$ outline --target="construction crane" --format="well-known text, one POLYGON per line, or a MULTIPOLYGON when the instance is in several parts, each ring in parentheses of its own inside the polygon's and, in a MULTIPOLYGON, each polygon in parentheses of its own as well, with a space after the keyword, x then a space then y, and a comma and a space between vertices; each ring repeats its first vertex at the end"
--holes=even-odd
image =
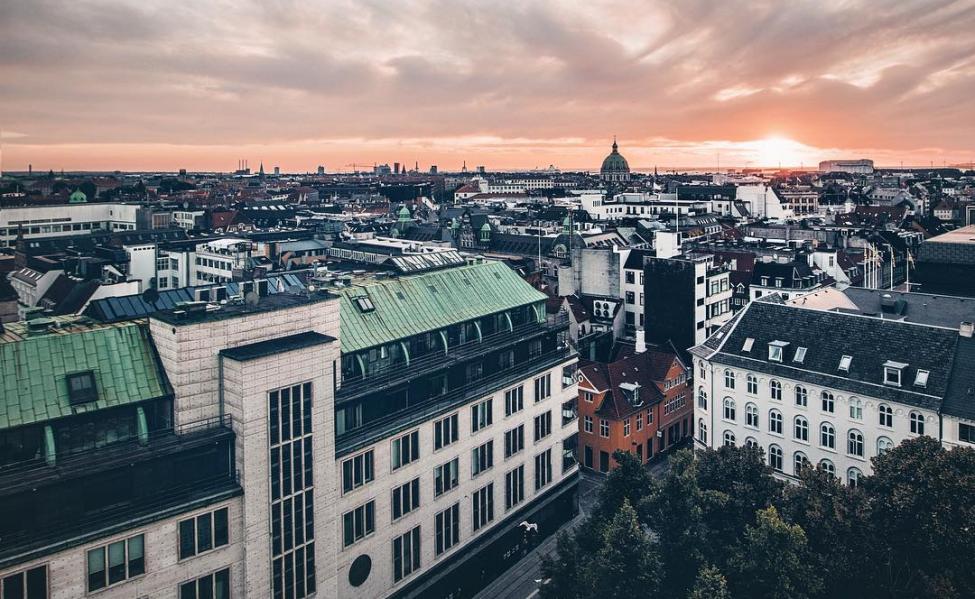
POLYGON ((365 167, 369 167, 369 163, 360 163, 354 162, 349 164, 343 165, 346 167, 352 167, 353 169, 353 173, 355 174, 359 174, 360 172, 358 168, 358 167, 362 166, 365 167))

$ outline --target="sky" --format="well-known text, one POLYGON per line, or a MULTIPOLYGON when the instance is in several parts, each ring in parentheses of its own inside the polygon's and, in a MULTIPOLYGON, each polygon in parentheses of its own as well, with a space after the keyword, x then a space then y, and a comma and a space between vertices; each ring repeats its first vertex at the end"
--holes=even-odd
POLYGON ((825 159, 871 158, 882 166, 966 163, 975 160, 975 0, 688 0, 672 1, 338 0, 193 0, 0 0, 0 123, 4 170, 71 170, 233 170, 241 159, 290 172, 311 171, 322 164, 330 173, 395 161, 449 170, 482 165, 495 170, 525 168, 597 169, 615 135, 632 168, 808 166, 825 159))

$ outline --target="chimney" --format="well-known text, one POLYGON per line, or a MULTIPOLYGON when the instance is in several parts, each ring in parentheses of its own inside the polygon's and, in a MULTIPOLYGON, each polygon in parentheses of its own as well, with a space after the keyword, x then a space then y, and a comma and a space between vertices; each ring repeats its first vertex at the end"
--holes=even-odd
POLYGON ((639 329, 636 331, 635 352, 638 354, 646 352, 645 332, 643 329, 639 329))
POLYGON ((961 321, 959 332, 961 337, 972 338, 973 336, 973 331, 975 331, 975 323, 968 321, 961 321))

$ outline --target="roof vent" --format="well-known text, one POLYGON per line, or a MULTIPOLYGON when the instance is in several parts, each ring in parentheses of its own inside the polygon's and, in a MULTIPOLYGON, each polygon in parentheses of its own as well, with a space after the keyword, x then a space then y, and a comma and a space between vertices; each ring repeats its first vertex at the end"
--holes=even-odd
POLYGON ((959 330, 960 336, 968 338, 972 338, 975 331, 975 323, 968 321, 961 321, 959 330))
POLYGON ((895 312, 896 301, 891 294, 886 293, 881 296, 880 300, 881 308, 883 312, 895 312))
POLYGON ((56 323, 55 319, 44 317, 39 317, 27 321, 28 333, 31 334, 40 334, 47 333, 55 327, 56 323))

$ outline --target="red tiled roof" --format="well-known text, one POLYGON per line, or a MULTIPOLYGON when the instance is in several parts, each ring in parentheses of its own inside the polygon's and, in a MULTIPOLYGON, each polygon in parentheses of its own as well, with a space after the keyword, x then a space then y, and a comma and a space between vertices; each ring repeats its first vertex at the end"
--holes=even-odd
POLYGON ((605 414, 612 418, 619 419, 646 408, 660 401, 664 397, 657 385, 663 383, 670 368, 678 358, 674 353, 649 347, 645 352, 631 354, 610 363, 590 363, 580 368, 582 375, 599 391, 607 391, 597 412, 605 414), (624 383, 639 385, 641 404, 637 406, 631 404, 619 386, 624 383))

